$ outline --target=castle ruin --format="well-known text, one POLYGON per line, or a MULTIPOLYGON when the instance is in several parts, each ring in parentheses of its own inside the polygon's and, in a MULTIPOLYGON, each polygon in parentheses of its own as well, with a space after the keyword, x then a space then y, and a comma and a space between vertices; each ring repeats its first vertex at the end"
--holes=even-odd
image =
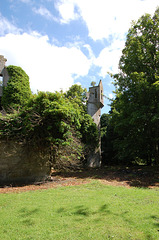
POLYGON ((1 79, 0 84, 0 108, 1 106, 1 100, 3 92, 3 87, 7 86, 7 81, 8 83, 9 77, 8 72, 5 66, 5 64, 7 60, 3 55, 0 55, 0 81, 1 79))
MULTIPOLYGON (((23 143, 9 140, 2 140, 1 138, 0 143, 0 183, 8 182, 8 183, 12 182, 38 181, 39 181, 48 177, 50 173, 49 157, 47 149, 35 148, 33 149, 23 143)), ((104 105, 103 94, 103 87, 101 79, 98 86, 90 87, 87 97, 88 99, 87 111, 89 115, 93 118, 93 120, 97 126, 99 131, 100 136, 100 123, 101 109, 104 105)), ((3 87, 6 87, 9 77, 5 64, 7 60, 4 56, 0 55, 0 108, 1 106, 1 100, 3 93, 3 87)), ((99 145, 96 149, 91 151, 88 157, 88 161, 87 162, 89 167, 101 167, 101 153, 100 140, 99 145)))
MULTIPOLYGON (((100 124, 101 108, 105 107, 104 106, 103 91, 103 87, 101 79, 98 85, 99 86, 94 86, 89 88, 89 91, 87 96, 88 100, 87 109, 88 114, 92 117, 98 128, 99 134, 99 138, 100 140, 100 124)), ((88 166, 91 167, 100 167, 101 165, 101 141, 99 140, 99 146, 95 149, 96 150, 91 152, 88 158, 88 166)))

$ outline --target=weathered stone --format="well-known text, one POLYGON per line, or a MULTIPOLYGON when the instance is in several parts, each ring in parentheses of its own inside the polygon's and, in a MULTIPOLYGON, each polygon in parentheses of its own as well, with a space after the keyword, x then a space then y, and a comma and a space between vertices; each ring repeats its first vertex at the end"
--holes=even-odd
POLYGON ((88 99, 87 111, 89 115, 91 115, 94 121, 99 128, 100 128, 100 123, 101 109, 104 105, 103 94, 103 87, 101 79, 98 86, 94 86, 89 88, 88 99))
MULTIPOLYGON (((101 79, 98 86, 89 87, 89 91, 87 96, 88 100, 87 109, 87 113, 92 117, 98 128, 99 132, 99 139, 100 139, 100 124, 101 109, 104 105, 103 92, 103 87, 101 79)), ((98 147, 89 154, 87 161, 87 165, 90 167, 100 167, 101 165, 101 144, 100 140, 99 141, 99 147, 98 147)))
POLYGON ((0 55, 0 75, 2 78, 2 85, 0 85, 0 97, 2 97, 3 91, 3 87, 6 87, 7 85, 7 83, 9 79, 9 75, 7 70, 5 66, 5 62, 7 61, 6 57, 5 59, 4 56, 0 55))
POLYGON ((5 62, 7 61, 6 57, 5 59, 3 55, 0 55, 0 74, 2 74, 2 72, 5 66, 5 62))
POLYGON ((17 183, 22 182, 22 183, 26 182, 41 181, 46 179, 50 174, 50 170, 49 155, 47 149, 44 149, 40 147, 34 147, 26 145, 27 144, 11 141, 7 141, 1 140, 0 143, 0 184, 7 183, 12 183, 16 182, 17 183))

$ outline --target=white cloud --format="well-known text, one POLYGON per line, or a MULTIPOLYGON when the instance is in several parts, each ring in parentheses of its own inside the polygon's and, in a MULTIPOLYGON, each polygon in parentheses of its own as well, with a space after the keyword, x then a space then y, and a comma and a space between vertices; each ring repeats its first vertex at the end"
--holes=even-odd
POLYGON ((111 93, 109 93, 108 96, 110 99, 113 99, 114 95, 111 93))
POLYGON ((89 35, 94 41, 99 40, 108 39, 106 40, 111 41, 109 45, 102 50, 96 60, 89 46, 85 45, 88 50, 92 60, 95 65, 101 67, 100 76, 105 77, 108 71, 114 73, 118 72, 118 65, 122 50, 124 46, 125 36, 127 32, 131 25, 132 20, 136 20, 144 14, 147 13, 153 14, 156 9, 158 4, 158 0, 110 0, 60 0, 58 3, 57 8, 61 16, 61 22, 68 24, 72 20, 76 19, 80 17, 83 19, 88 29, 89 35), (77 9, 78 7, 78 15, 76 15, 77 9))
POLYGON ((20 33, 21 30, 19 29, 11 23, 4 17, 1 15, 1 12, 0 15, 0 35, 3 35, 9 32, 11 33, 15 33, 16 35, 16 33, 20 33))
POLYGON ((0 37, 0 53, 8 59, 7 65, 13 64, 11 65, 21 66, 26 72, 30 78, 30 83, 32 91, 36 92, 36 90, 49 91, 53 91, 62 89, 65 90, 69 87, 74 83, 74 79, 79 76, 83 76, 87 75, 91 65, 91 63, 81 51, 75 47, 68 48, 66 47, 58 47, 54 45, 48 44, 48 36, 41 36, 35 32, 31 34, 26 33, 19 35, 21 34, 9 34, 3 37, 0 37))
POLYGON ((56 3, 56 7, 59 12, 61 16, 61 23, 68 23, 72 20, 75 20, 79 18, 80 16, 78 12, 77 11, 76 5, 77 5, 75 0, 60 0, 56 3))
POLYGON ((32 8, 33 12, 42 16, 49 20, 58 21, 51 13, 48 9, 42 6, 38 8, 33 7, 35 8, 32 8))
POLYGON ((94 40, 99 40, 110 37, 111 35, 116 38, 123 38, 124 34, 129 30, 130 24, 132 20, 136 20, 142 15, 146 12, 152 14, 156 9, 157 5, 159 5, 158 0, 116 0, 74 0, 60 0, 58 3, 57 8, 60 13, 61 17, 61 21, 64 23, 68 23, 78 17, 79 17, 79 13, 85 22, 88 28, 89 32, 89 36, 94 40), (78 15, 77 12, 77 7, 78 9, 78 15))
POLYGON ((107 75, 107 72, 116 73, 118 72, 118 66, 119 60, 121 56, 122 52, 122 50, 124 47, 125 41, 118 40, 114 40, 110 46, 104 48, 100 53, 98 57, 94 60, 94 64, 97 66, 101 67, 101 71, 100 74, 103 78, 104 77, 107 75))

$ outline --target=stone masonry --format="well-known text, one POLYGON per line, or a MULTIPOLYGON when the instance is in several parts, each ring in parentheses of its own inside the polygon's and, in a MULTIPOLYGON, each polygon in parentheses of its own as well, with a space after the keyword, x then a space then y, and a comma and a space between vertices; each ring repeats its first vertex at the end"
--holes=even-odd
MULTIPOLYGON (((93 118, 93 120, 96 124, 98 128, 99 132, 99 136, 100 134, 100 123, 101 109, 104 105, 103 92, 103 87, 101 79, 98 86, 94 86, 89 88, 89 92, 87 97, 88 99, 87 111, 89 115, 93 118)), ((89 167, 100 167, 101 165, 101 144, 99 141, 99 147, 94 150, 96 151, 91 152, 88 158, 88 162, 87 162, 89 167)))
POLYGON ((6 141, 7 140, 0 140, 0 186, 4 184, 20 183, 24 183, 45 180, 50 174, 51 169, 50 166, 51 166, 49 162, 49 154, 47 149, 43 149, 40 145, 40 147, 34 146, 28 146, 22 142, 18 142, 10 140, 6 141))
POLYGON ((0 97, 2 97, 3 91, 3 86, 6 86, 9 79, 9 76, 7 70, 5 66, 5 64, 7 60, 8 59, 4 58, 4 56, 0 55, 0 75, 2 78, 2 85, 0 85, 0 97))

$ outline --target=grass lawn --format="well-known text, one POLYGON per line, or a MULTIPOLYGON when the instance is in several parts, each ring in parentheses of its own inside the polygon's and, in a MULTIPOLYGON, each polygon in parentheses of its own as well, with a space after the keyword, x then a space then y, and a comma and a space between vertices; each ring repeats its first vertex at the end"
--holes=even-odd
POLYGON ((97 181, 92 181, 91 183, 79 186, 65 187, 61 187, 54 189, 5 194, 0 194, 0 239, 5 240, 19 240, 28 239, 37 240, 42 239, 46 240, 51 239, 68 240, 74 240, 81 239, 86 240, 91 239, 95 240, 106 239, 121 240, 119 239, 138 240, 142 240, 159 239, 159 189, 130 188, 107 186, 102 184, 97 181))

